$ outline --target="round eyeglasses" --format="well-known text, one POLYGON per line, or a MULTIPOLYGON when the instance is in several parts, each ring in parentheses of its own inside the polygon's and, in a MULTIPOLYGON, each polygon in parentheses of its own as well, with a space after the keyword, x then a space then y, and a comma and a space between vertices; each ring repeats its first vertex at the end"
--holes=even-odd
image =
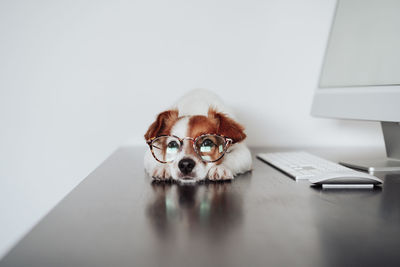
POLYGON ((147 140, 147 144, 148 144, 153 155, 156 160, 162 163, 168 163, 174 161, 181 150, 183 146, 183 141, 187 139, 193 141, 193 149, 201 159, 205 162, 215 162, 222 158, 226 152, 228 148, 232 143, 232 139, 222 136, 214 134, 205 134, 194 138, 189 137, 181 138, 174 136, 163 135, 147 140))

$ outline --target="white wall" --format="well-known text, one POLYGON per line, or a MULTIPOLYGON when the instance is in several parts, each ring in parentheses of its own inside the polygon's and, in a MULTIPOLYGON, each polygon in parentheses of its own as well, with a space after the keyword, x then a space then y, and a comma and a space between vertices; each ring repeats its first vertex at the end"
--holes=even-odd
POLYGON ((345 122, 311 118, 309 114, 313 92, 317 81, 323 53, 334 8, 334 1, 307 0, 187 1, 80 1, 0 1, 0 8, 0 256, 118 146, 126 142, 137 145, 144 145, 143 134, 157 113, 170 105, 187 90, 200 87, 212 89, 224 96, 227 103, 234 106, 242 123, 247 127, 248 143, 252 145, 279 146, 373 146, 384 145, 377 123, 345 122))

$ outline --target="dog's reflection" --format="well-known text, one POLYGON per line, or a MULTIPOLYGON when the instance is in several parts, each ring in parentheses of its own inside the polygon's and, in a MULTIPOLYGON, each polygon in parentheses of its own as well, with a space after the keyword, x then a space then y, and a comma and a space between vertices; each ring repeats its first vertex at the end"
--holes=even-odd
POLYGON ((234 191, 233 184, 228 182, 223 183, 206 183, 198 185, 182 186, 176 184, 160 183, 152 183, 152 189, 153 195, 147 207, 147 216, 150 221, 152 226, 160 238, 168 238, 178 231, 186 231, 186 234, 191 235, 202 234, 214 239, 218 239, 223 237, 233 228, 240 223, 242 216, 242 199, 240 194, 234 191))

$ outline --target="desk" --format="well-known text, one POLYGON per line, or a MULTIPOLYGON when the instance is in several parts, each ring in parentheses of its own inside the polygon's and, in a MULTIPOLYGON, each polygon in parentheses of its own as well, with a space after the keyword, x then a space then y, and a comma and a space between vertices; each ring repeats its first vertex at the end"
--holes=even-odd
MULTIPOLYGON (((151 183, 151 179, 143 173, 143 148, 121 147, 81 183, 64 199, 21 241, 0 261, 0 266, 29 266, 34 267, 59 266, 175 266, 358 266, 400 266, 400 174, 381 175, 385 182, 381 189, 371 190, 325 190, 311 188, 306 181, 296 182, 270 166, 254 158, 254 171, 237 177, 233 182, 217 183, 206 183, 196 186, 180 186, 168 183, 151 183)), ((367 155, 362 151, 357 151, 334 153, 330 150, 307 150, 317 155, 333 160, 339 155, 367 155)), ((260 151, 272 151, 267 149, 252 149, 253 155, 260 151)))

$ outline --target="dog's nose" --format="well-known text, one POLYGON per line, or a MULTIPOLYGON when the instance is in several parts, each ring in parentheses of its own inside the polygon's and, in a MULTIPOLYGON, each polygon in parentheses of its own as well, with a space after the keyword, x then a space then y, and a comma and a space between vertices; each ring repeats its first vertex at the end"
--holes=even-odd
POLYGON ((185 158, 181 160, 180 160, 178 164, 178 166, 181 172, 186 175, 190 173, 193 169, 195 166, 195 161, 189 158, 185 158))

